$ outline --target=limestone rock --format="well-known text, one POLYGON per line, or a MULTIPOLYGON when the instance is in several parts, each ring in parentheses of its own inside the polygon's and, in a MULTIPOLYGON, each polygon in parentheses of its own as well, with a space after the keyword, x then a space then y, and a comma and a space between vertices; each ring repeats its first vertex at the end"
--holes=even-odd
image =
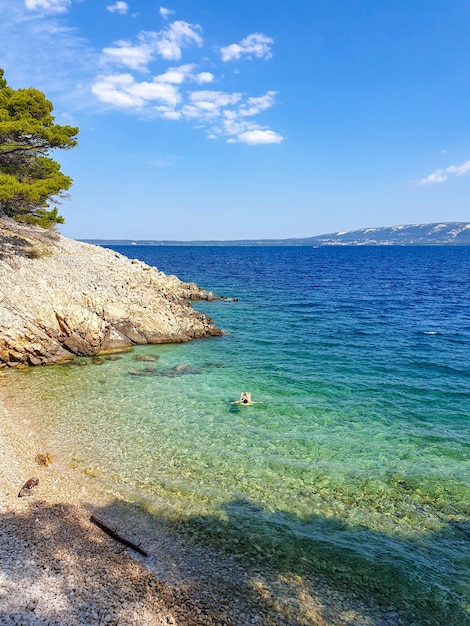
POLYGON ((18 224, 5 218, 0 218, 0 366, 35 365, 65 361, 78 356, 92 356, 130 349, 134 344, 184 342, 194 338, 223 334, 208 317, 191 309, 190 301, 214 298, 213 294, 206 292, 193 283, 184 283, 174 276, 168 276, 138 260, 131 260, 114 251, 62 237, 56 232, 18 224))

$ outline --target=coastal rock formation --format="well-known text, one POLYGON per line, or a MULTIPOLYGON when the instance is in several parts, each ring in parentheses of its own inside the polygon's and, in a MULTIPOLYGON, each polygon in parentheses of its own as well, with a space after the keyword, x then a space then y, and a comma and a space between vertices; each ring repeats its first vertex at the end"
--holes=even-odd
POLYGON ((174 276, 168 276, 138 260, 131 260, 114 251, 63 237, 56 232, 25 225, 1 217, 0 222, 0 366, 34 365, 59 362, 71 359, 78 355, 88 356, 125 350, 136 344, 184 342, 192 338, 223 334, 207 316, 192 309, 188 301, 214 298, 212 293, 206 292, 193 283, 184 283, 174 276))

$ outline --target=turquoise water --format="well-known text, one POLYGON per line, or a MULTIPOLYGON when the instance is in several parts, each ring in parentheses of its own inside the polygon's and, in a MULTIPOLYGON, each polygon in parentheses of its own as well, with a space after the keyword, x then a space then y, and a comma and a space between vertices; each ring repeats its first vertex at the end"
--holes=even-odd
POLYGON ((116 249, 218 293, 239 298, 238 302, 221 301, 195 304, 227 332, 224 336, 184 344, 141 347, 114 360, 32 369, 27 373, 12 373, 18 403, 39 408, 35 417, 54 451, 77 469, 104 481, 109 489, 145 506, 152 515, 180 523, 190 533, 228 549, 260 558, 283 570, 322 573, 384 597, 386 602, 410 606, 425 624, 467 624, 470 574, 470 302, 470 248, 159 248, 134 246, 116 249), (246 407, 231 404, 245 389, 263 404, 246 407))

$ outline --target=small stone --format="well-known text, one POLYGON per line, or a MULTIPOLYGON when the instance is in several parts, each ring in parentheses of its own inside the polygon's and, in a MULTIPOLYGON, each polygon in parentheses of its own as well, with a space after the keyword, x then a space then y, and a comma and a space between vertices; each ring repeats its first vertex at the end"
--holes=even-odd
POLYGON ((134 360, 140 362, 155 362, 160 358, 156 355, 144 354, 138 354, 134 355, 134 360))
POLYGON ((51 455, 48 453, 38 453, 36 456, 35 460, 38 465, 45 467, 47 467, 53 463, 53 459, 51 455))

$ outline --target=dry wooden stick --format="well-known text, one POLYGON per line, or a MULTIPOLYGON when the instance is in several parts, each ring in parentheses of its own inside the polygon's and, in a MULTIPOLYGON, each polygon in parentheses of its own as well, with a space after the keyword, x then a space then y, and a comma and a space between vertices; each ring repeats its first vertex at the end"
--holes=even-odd
POLYGON ((36 477, 32 477, 25 483, 18 494, 19 498, 31 495, 31 489, 35 487, 39 484, 39 479, 36 477))
POLYGON ((133 549, 142 555, 146 557, 148 556, 148 552, 147 552, 138 545, 123 537, 110 528, 97 518, 91 514, 90 521, 96 525, 107 534, 113 538, 117 541, 133 549))

